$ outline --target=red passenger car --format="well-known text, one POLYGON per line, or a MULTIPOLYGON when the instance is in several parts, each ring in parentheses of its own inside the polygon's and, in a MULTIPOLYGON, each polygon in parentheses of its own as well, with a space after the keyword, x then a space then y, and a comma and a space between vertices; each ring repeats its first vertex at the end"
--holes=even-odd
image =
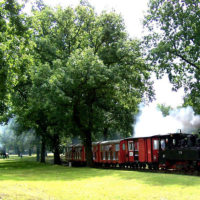
POLYGON ((157 136, 154 137, 138 138, 139 147, 139 167, 141 167, 145 168, 147 164, 150 169, 153 168, 155 169, 158 168, 158 162, 159 144, 159 137, 157 136))
POLYGON ((67 161, 71 164, 69 165, 78 166, 84 166, 86 164, 85 153, 85 149, 83 145, 82 144, 78 144, 76 145, 70 145, 70 146, 66 148, 66 161, 67 161))
POLYGON ((73 160, 73 145, 68 146, 66 147, 65 158, 67 162, 72 162, 73 160))
POLYGON ((99 163, 104 165, 107 166, 111 166, 109 165, 115 166, 121 161, 120 148, 120 140, 110 140, 112 141, 108 141, 100 142, 99 146, 100 148, 100 156, 99 163))
POLYGON ((94 162, 96 166, 98 166, 100 161, 100 142, 93 142, 92 145, 93 159, 94 162))
POLYGON ((147 164, 150 169, 153 167, 154 168, 158 167, 158 163, 159 143, 159 138, 157 137, 144 137, 142 138, 127 138, 123 140, 120 142, 121 160, 120 165, 125 166, 129 166, 135 168, 146 168, 147 164))

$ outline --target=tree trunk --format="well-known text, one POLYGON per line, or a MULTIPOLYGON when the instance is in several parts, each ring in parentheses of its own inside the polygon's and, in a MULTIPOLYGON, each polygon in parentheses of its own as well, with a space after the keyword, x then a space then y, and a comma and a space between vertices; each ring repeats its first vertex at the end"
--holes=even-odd
POLYGON ((104 141, 106 141, 108 137, 108 128, 106 126, 103 131, 103 137, 104 141))
POLYGON ((37 147, 36 151, 37 157, 36 159, 38 163, 40 160, 40 138, 41 137, 37 136, 37 147))
POLYGON ((60 165, 61 163, 60 155, 59 146, 60 145, 59 136, 58 135, 54 135, 54 164, 56 164, 60 165))
POLYGON ((75 103, 73 107, 73 119, 79 129, 80 130, 83 142, 85 148, 86 162, 87 167, 93 167, 94 165, 93 161, 92 144, 91 134, 92 122, 92 104, 89 105, 89 115, 88 119, 89 122, 87 128, 86 128, 85 124, 82 124, 80 118, 80 112, 78 108, 78 103, 75 103))
POLYGON ((93 158, 92 147, 91 132, 90 130, 87 130, 85 133, 84 145, 85 149, 86 159, 86 163, 87 167, 94 167, 93 158))
POLYGON ((60 155, 59 150, 60 149, 56 148, 54 150, 54 164, 56 164, 60 165, 61 163, 60 155))
POLYGON ((45 138, 43 135, 42 139, 41 148, 41 158, 40 162, 43 163, 45 163, 45 155, 46 149, 45 138))
POLYGON ((19 158, 21 155, 21 151, 20 153, 19 147, 16 148, 17 152, 19 158))
POLYGON ((29 148, 29 156, 32 156, 32 150, 33 149, 29 148))

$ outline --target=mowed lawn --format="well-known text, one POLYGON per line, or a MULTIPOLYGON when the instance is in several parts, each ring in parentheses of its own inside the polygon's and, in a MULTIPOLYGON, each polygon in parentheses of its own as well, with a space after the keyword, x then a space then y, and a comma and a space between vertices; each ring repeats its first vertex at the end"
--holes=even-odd
POLYGON ((90 200, 109 199, 116 200, 120 199, 129 200, 174 200, 196 200, 200 199, 200 177, 168 174, 128 171, 99 169, 81 168, 73 168, 48 164, 42 164, 35 162, 35 158, 29 158, 27 157, 19 158, 14 157, 6 160, 0 159, 0 200, 4 199, 15 200, 15 199, 20 200, 26 199, 27 200, 74 200, 72 199, 81 200, 90 200))

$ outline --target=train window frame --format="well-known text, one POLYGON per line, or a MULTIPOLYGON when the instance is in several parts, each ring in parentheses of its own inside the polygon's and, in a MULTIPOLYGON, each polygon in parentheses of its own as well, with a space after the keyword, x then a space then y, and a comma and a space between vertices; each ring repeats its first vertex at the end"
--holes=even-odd
POLYGON ((95 156, 96 154, 96 152, 93 152, 93 160, 96 160, 95 156))
POLYGON ((119 148, 119 143, 117 144, 115 144, 115 151, 119 151, 120 147, 119 148))
POLYGON ((134 149, 134 145, 133 141, 128 141, 128 149, 129 151, 133 151, 134 149))
POLYGON ((109 151, 109 149, 110 145, 106 145, 105 147, 105 151, 109 151))
POLYGON ((68 147, 68 152, 72 152, 72 147, 68 147))
POLYGON ((164 150, 166 149, 166 143, 165 139, 161 139, 160 142, 161 149, 164 150))
POLYGON ((138 142, 134 142, 134 151, 139 151, 139 142, 137 141, 138 142))
POLYGON ((153 139, 153 150, 159 150, 159 140, 155 139, 154 141, 153 139))
POLYGON ((101 151, 105 151, 105 145, 101 145, 101 151))
POLYGON ((108 160, 111 160, 111 155, 110 154, 112 153, 108 152, 108 160))
POLYGON ((113 160, 117 160, 115 158, 115 153, 117 152, 113 152, 113 160))
POLYGON ((115 158, 117 162, 119 160, 118 155, 118 151, 115 152, 115 158))
POLYGON ((103 160, 106 160, 106 152, 104 150, 103 155, 103 160))

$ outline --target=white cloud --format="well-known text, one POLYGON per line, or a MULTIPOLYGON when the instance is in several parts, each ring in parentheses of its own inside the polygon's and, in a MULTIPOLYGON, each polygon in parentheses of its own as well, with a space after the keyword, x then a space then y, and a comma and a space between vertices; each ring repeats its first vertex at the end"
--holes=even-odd
POLYGON ((134 135, 135 137, 139 137, 157 135, 163 134, 174 133, 179 132, 180 130, 184 133, 190 133, 199 129, 200 129, 200 116, 195 114, 192 108, 190 107, 172 110, 169 116, 164 117, 161 112, 157 109, 156 105, 153 105, 145 106, 141 104, 140 107, 140 113, 137 118, 136 124, 134 126, 134 135))
POLYGON ((170 105, 175 108, 178 106, 181 106, 183 104, 184 90, 183 88, 179 89, 177 92, 173 91, 172 90, 172 84, 170 84, 170 83, 167 76, 164 76, 163 78, 159 80, 155 80, 154 86, 156 94, 156 101, 154 101, 154 104, 163 104, 170 105))

